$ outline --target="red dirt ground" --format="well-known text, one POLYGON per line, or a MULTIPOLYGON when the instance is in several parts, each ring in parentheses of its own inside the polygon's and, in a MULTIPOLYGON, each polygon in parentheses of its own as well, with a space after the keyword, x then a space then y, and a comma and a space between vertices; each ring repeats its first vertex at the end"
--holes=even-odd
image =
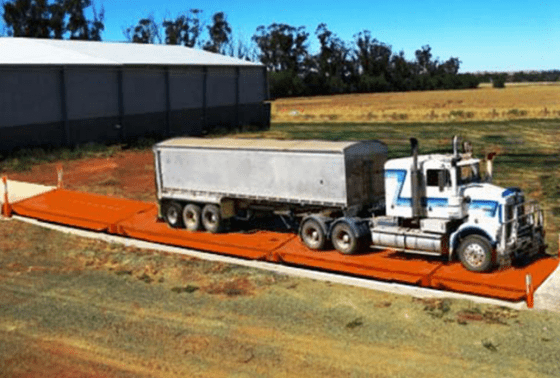
MULTIPOLYGON (((151 201, 155 201, 153 155, 152 151, 139 152, 133 151, 117 152, 114 156, 106 158, 96 158, 62 162, 64 187, 69 189, 82 190, 87 187, 87 191, 116 196, 151 201)), ((49 185, 57 185, 57 163, 48 163, 34 166, 30 171, 20 172, 6 172, 9 179, 49 185)))

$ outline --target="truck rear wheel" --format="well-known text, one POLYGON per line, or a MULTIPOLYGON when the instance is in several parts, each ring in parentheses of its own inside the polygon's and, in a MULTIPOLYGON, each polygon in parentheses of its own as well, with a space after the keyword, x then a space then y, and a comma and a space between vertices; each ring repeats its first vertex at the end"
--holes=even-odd
POLYGON ((201 217, 203 226, 208 232, 212 233, 216 233, 220 232, 223 224, 220 210, 218 206, 212 204, 208 204, 203 207, 201 217))
POLYGON ((469 235, 460 244, 458 252, 461 262, 466 269, 476 272, 484 272, 490 270, 493 264, 492 257, 492 248, 490 242, 484 237, 477 235, 469 235))
POLYGON ((186 228, 190 231, 196 231, 200 230, 202 224, 201 219, 201 210, 200 206, 193 204, 188 204, 184 209, 182 214, 184 223, 186 228))
POLYGON ((353 228, 347 223, 343 221, 335 225, 333 229, 331 239, 334 247, 339 251, 344 254, 350 255, 355 253, 359 249, 360 245, 359 239, 353 228))
POLYGON ((171 228, 182 228, 183 226, 181 214, 182 212, 182 207, 179 203, 174 201, 172 201, 163 203, 163 215, 165 220, 171 228))
POLYGON ((303 224, 300 231, 300 237, 304 244, 309 248, 315 250, 320 250, 324 249, 327 241, 327 239, 322 227, 316 220, 312 219, 307 219, 303 224))

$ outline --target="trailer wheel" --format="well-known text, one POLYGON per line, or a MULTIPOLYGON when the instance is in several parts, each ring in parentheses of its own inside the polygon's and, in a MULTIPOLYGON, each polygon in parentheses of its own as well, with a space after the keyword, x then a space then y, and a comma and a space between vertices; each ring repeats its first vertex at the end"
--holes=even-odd
POLYGON ((188 204, 183 210, 182 217, 183 215, 183 222, 186 228, 190 231, 196 231, 200 230, 201 226, 201 210, 200 206, 193 204, 188 204))
POLYGON ((327 240, 325 233, 319 222, 314 219, 307 219, 303 224, 300 230, 300 237, 304 244, 309 248, 315 250, 321 250, 325 248, 327 240))
POLYGON ((476 272, 484 272, 490 270, 493 264, 492 257, 492 247, 487 239, 478 235, 469 235, 460 244, 458 252, 461 262, 466 269, 476 272))
POLYGON ((175 228, 182 228, 183 226, 181 214, 182 210, 182 206, 176 202, 173 201, 164 203, 163 208, 163 214, 164 218, 170 227, 175 228))
POLYGON ((203 207, 201 217, 202 223, 204 227, 208 232, 213 233, 217 233, 221 231, 222 225, 222 219, 220 210, 218 206, 212 204, 208 204, 203 207))
POLYGON ((356 233, 352 227, 347 223, 343 221, 335 225, 333 229, 331 239, 334 247, 339 251, 344 254, 350 255, 355 253, 359 249, 360 245, 358 237, 356 233))

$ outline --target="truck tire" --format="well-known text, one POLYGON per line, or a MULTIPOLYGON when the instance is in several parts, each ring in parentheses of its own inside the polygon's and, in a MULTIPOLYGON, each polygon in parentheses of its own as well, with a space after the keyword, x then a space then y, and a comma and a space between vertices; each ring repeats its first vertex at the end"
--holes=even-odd
POLYGON ((315 250, 320 250, 324 249, 327 241, 327 238, 323 229, 317 220, 313 219, 308 219, 304 221, 300 230, 300 237, 304 244, 309 248, 315 250))
POLYGON ((360 249, 360 240, 353 227, 351 227, 347 222, 343 221, 336 224, 332 230, 331 239, 334 247, 341 253, 349 255, 353 254, 360 249))
POLYGON ((183 224, 181 215, 182 211, 182 207, 179 203, 174 201, 166 202, 162 205, 163 210, 163 216, 168 225, 173 228, 182 228, 183 224))
POLYGON ((493 267, 492 247, 489 241, 484 237, 477 235, 469 235, 461 243, 459 247, 458 254, 461 262, 466 269, 475 272, 483 272, 488 271, 493 267))
POLYGON ((223 223, 220 210, 218 206, 212 204, 208 204, 203 207, 201 217, 202 223, 207 232, 213 233, 217 233, 221 231, 223 223))
POLYGON ((200 230, 202 224, 201 219, 201 210, 200 206, 193 204, 188 204, 183 210, 182 217, 183 215, 183 222, 188 231, 196 231, 200 230))

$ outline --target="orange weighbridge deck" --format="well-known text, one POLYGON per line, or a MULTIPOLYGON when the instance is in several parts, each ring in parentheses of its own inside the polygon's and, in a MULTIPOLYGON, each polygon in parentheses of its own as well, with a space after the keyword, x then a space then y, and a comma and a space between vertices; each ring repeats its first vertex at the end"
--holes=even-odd
POLYGON ((490 297, 519 302, 527 298, 525 276, 530 273, 535 290, 552 273, 558 264, 558 259, 550 257, 540 259, 524 267, 511 267, 489 273, 475 273, 465 270, 459 262, 449 262, 396 252, 391 250, 375 251, 351 256, 343 255, 335 251, 313 251, 306 248, 295 234, 264 231, 249 233, 210 234, 205 232, 192 232, 182 229, 171 229, 162 221, 157 219, 157 206, 151 203, 60 189, 51 191, 13 204, 12 209, 16 214, 56 223, 171 245, 251 259, 309 267, 356 276, 490 297))

